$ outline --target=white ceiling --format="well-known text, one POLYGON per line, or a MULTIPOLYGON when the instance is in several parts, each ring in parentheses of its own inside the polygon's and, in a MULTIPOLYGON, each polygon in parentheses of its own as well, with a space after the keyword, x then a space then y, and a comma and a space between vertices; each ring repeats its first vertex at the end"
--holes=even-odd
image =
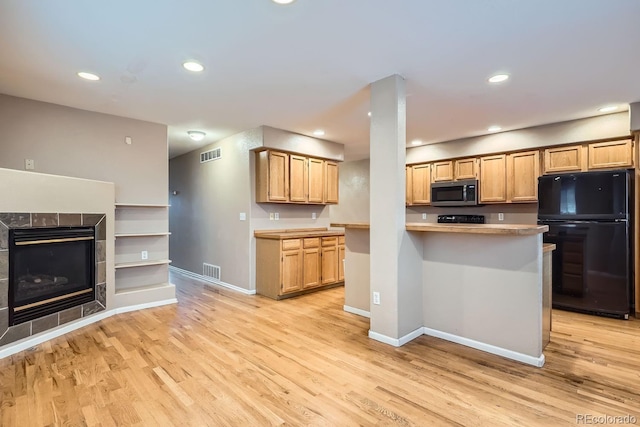
POLYGON ((170 157, 213 142, 227 136, 262 124, 310 135, 317 127, 326 130, 326 139, 346 144, 346 159, 368 157, 368 84, 397 72, 407 79, 407 138, 435 142, 484 134, 488 125, 499 124, 506 130, 596 115, 599 106, 640 101, 640 0, 297 0, 289 6, 279 6, 268 0, 128 0, 86 1, 0 0, 0 93, 39 100, 169 125, 170 157), (180 64, 193 58, 207 66, 202 74, 188 73, 180 64), (495 72, 509 72, 513 78, 502 85, 489 85, 485 80, 495 72), (187 137, 186 130, 204 130, 208 136, 198 145, 187 137), (75 75, 80 69, 101 75, 100 82, 83 81, 75 75))

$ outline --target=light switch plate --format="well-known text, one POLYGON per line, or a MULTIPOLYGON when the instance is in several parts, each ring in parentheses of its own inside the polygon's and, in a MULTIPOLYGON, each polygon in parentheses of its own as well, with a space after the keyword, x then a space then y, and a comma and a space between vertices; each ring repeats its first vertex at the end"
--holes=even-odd
POLYGON ((274 213, 269 213, 269 220, 274 220, 274 213))
POLYGON ((277 220, 279 220, 279 213, 276 212, 274 215, 274 219, 277 220))
POLYGON ((425 220, 427 219, 427 215, 426 213, 422 213, 422 219, 425 220))
POLYGON ((241 212, 240 214, 239 212, 239 220, 241 221, 245 221, 246 219, 246 214, 245 212, 241 212))
POLYGON ((314 211, 312 214, 312 219, 316 219, 317 217, 316 213, 314 211))
POLYGON ((500 221, 504 221, 504 213, 498 213, 498 220, 500 221))

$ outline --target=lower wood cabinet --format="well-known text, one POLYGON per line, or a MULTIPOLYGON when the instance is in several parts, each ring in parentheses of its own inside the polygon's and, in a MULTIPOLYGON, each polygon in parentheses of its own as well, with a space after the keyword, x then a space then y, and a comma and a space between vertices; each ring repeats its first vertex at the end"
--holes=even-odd
POLYGON ((344 235, 333 235, 325 237, 320 236, 285 239, 256 238, 256 293, 275 299, 279 299, 338 284, 344 281, 344 235))

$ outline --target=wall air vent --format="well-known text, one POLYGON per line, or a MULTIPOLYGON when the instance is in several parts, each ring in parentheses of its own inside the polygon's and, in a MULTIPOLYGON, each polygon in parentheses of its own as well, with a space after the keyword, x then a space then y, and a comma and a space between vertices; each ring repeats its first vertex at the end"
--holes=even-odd
POLYGON ((220 281, 220 278, 221 268, 218 266, 206 263, 203 263, 203 275, 205 278, 209 278, 220 281))
POLYGON ((221 148, 215 148, 215 149, 204 152, 200 154, 200 162, 203 163, 219 159, 221 158, 221 148))

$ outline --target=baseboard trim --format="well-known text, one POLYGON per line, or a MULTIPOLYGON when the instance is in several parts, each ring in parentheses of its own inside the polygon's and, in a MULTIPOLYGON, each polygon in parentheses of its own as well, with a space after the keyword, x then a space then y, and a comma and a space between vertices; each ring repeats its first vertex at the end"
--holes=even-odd
POLYGON ((199 274, 186 270, 173 266, 169 266, 169 270, 173 272, 197 279, 204 282, 208 285, 215 285, 230 289, 247 295, 255 295, 256 291, 243 288, 221 281, 215 280, 199 274))
POLYGON ((84 318, 72 323, 66 324, 55 329, 41 333, 40 335, 29 337, 11 344, 7 344, 9 347, 0 350, 0 359, 28 349, 35 346, 86 326, 117 314, 140 310, 143 309, 156 307, 164 305, 177 303, 177 299, 172 299, 123 307, 101 312, 91 316, 84 318))
POLYGON ((480 342, 467 338, 429 328, 423 327, 424 334, 473 348, 510 359, 515 360, 530 365, 538 367, 542 367, 545 362, 545 358, 544 354, 538 357, 528 355, 503 348, 480 342))
POLYGON ((358 315, 368 318, 370 318, 370 313, 371 312, 360 309, 346 305, 344 305, 343 308, 344 311, 347 312, 358 315))
POLYGON ((369 330, 368 334, 369 338, 391 345, 395 347, 399 347, 405 344, 422 335, 423 335, 423 328, 421 327, 399 338, 392 338, 369 330))

